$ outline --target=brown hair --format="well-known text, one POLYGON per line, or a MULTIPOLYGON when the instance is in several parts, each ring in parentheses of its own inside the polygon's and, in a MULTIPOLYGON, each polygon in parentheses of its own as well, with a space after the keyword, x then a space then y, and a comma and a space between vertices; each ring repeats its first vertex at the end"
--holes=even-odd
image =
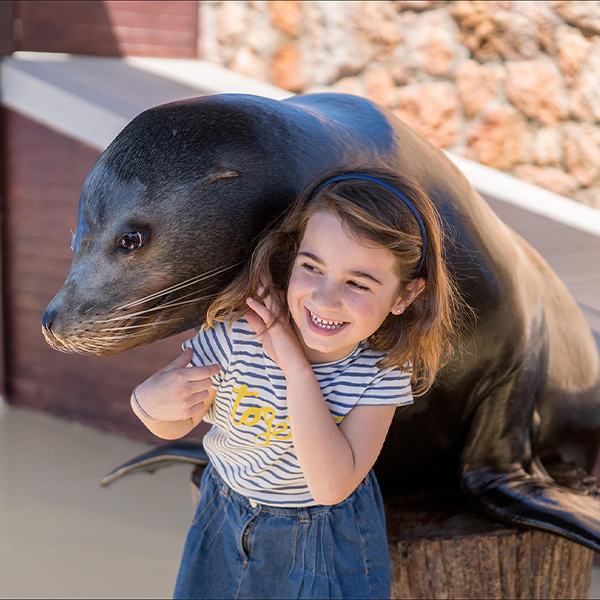
MULTIPOLYGON (((437 372, 449 359, 453 351, 451 343, 455 320, 459 319, 463 303, 448 271, 444 257, 444 234, 438 212, 429 198, 414 182, 388 171, 364 168, 354 172, 384 180, 402 192, 413 204, 422 219, 427 237, 426 257, 421 271, 416 273, 421 260, 423 241, 416 219, 404 202, 395 193, 376 183, 363 180, 346 180, 330 183, 318 190, 321 183, 341 173, 330 173, 304 190, 274 226, 262 238, 242 272, 212 303, 207 313, 207 326, 211 327, 214 321, 236 321, 247 312, 246 297, 258 297, 257 291, 262 282, 265 289, 260 299, 271 293, 286 292, 294 261, 308 221, 318 211, 327 211, 339 217, 349 233, 386 249, 395 256, 400 283, 399 295, 406 291, 406 285, 418 276, 425 280, 425 288, 401 315, 390 314, 368 341, 373 349, 388 351, 377 367, 397 366, 405 371, 409 370, 407 362, 412 361, 412 382, 415 395, 422 395, 432 386, 437 372)), ((278 318, 290 319, 286 305, 278 318)))

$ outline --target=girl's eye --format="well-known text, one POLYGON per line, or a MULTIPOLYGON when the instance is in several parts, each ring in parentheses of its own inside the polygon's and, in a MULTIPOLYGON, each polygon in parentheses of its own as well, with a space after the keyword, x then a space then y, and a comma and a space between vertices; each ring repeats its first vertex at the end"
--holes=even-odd
POLYGON ((142 247, 145 241, 144 235, 139 232, 128 232, 120 237, 118 241, 118 248, 122 250, 129 251, 133 251, 137 250, 142 247))
POLYGON ((369 288, 354 281, 349 281, 348 284, 355 289, 359 291, 370 291, 370 288, 369 288))
POLYGON ((319 269, 313 265, 312 265, 308 263, 303 263, 302 265, 303 269, 310 273, 320 273, 319 269))

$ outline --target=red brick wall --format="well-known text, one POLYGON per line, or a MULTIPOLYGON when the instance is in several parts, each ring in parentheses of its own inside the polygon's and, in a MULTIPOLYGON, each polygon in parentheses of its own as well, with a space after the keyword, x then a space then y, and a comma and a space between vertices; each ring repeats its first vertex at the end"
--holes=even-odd
POLYGON ((143 56, 185 58, 197 57, 198 19, 198 3, 193 1, 166 0, 162 1, 97 0, 91 1, 27 0, 12 2, 13 18, 17 20, 14 26, 13 50, 21 50, 107 56, 143 56))
POLYGON ((5 141, 3 173, 3 216, 2 229, 4 260, 4 312, 7 398, 11 404, 33 407, 104 429, 156 441, 132 414, 129 405, 129 396, 133 387, 173 359, 180 352, 180 344, 186 335, 176 337, 114 357, 103 357, 63 354, 50 348, 43 339, 40 320, 46 306, 62 285, 69 271, 72 255, 70 248, 71 231, 76 228, 79 195, 87 173, 99 155, 98 151, 55 132, 27 118, 4 110, 5 141))

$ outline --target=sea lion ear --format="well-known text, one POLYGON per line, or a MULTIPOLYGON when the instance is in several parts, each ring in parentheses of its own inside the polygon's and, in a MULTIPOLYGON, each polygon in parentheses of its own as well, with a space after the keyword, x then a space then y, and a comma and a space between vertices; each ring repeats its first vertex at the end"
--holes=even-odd
POLYGON ((221 180, 235 178, 244 176, 244 173, 224 166, 219 165, 211 168, 189 184, 192 189, 205 188, 221 180))
POLYGON ((245 173, 230 168, 219 165, 210 169, 209 173, 203 178, 203 183, 209 185, 219 180, 239 177, 243 177, 245 173))

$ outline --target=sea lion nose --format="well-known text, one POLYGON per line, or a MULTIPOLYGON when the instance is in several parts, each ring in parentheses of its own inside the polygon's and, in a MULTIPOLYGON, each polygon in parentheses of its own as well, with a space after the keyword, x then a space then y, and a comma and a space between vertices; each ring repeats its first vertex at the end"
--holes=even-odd
POLYGON ((65 294, 65 287, 63 287, 50 302, 47 306, 41 320, 42 330, 47 339, 53 339, 57 336, 60 336, 65 326, 65 315, 69 310, 68 306, 65 306, 64 298, 65 294))
POLYGON ((42 317, 42 326, 44 330, 48 333, 52 333, 52 328, 54 321, 56 317, 57 309, 48 307, 44 313, 42 317))

